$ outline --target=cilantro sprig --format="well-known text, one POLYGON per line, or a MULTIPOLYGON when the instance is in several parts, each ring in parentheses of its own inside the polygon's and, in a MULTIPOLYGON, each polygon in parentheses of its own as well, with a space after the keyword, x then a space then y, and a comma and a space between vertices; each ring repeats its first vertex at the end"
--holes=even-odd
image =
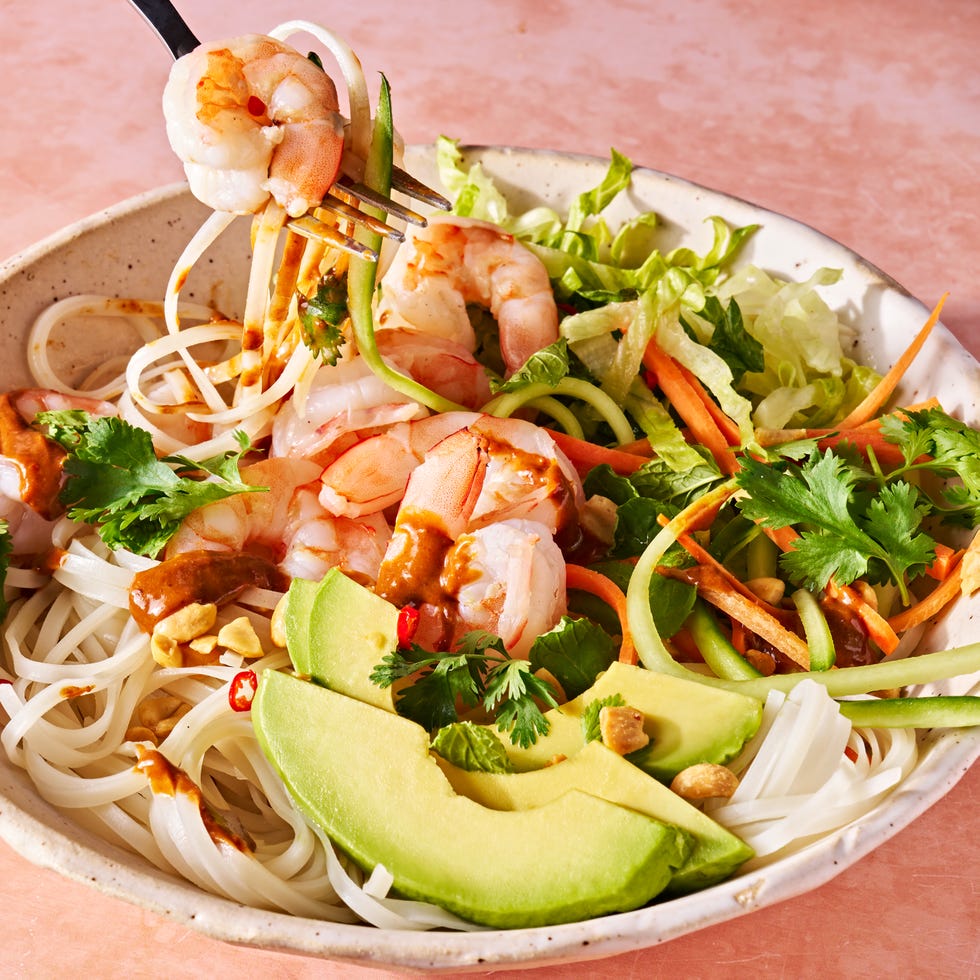
POLYGON ((526 748, 549 731, 549 724, 535 698, 553 707, 557 705, 557 693, 550 683, 535 675, 529 661, 511 659, 500 638, 486 631, 470 631, 454 651, 441 653, 428 651, 416 645, 387 654, 369 675, 372 682, 385 689, 401 679, 414 678, 413 683, 396 693, 396 708, 400 714, 417 722, 431 732, 459 721, 458 704, 471 709, 481 704, 496 720, 498 730, 509 735, 512 742, 526 748))
POLYGON ((902 479, 888 483, 872 495, 859 488, 859 471, 829 449, 823 454, 814 451, 800 466, 762 462, 747 455, 741 458, 742 468, 736 476, 737 484, 749 494, 737 504, 746 517, 772 529, 795 525, 801 535, 781 558, 788 575, 815 591, 825 587, 832 576, 842 585, 863 577, 879 582, 891 579, 898 587, 904 602, 908 601, 906 578, 920 574, 935 556, 934 540, 920 528, 929 508, 921 505, 916 489, 902 479))
POLYGON ((906 461, 901 472, 927 470, 945 479, 958 478, 959 482, 945 484, 941 492, 946 506, 932 499, 933 506, 946 522, 972 527, 980 523, 980 432, 939 409, 932 408, 885 416, 881 425, 883 437, 899 446, 906 461))
POLYGON ((66 479, 60 495, 71 519, 94 524, 108 546, 151 556, 156 555, 172 536, 189 513, 205 505, 239 493, 265 490, 242 482, 238 467, 241 456, 251 448, 247 435, 235 433, 240 448, 199 462, 180 455, 157 459, 149 433, 119 418, 98 418, 79 410, 40 413, 37 419, 48 435, 68 452, 63 468, 66 479), (209 479, 192 478, 197 473, 208 474, 209 479))
POLYGON ((346 339, 341 328, 349 316, 348 298, 346 277, 328 275, 320 279, 314 295, 308 297, 301 293, 297 293, 297 305, 303 342, 314 355, 330 366, 336 364, 346 339))

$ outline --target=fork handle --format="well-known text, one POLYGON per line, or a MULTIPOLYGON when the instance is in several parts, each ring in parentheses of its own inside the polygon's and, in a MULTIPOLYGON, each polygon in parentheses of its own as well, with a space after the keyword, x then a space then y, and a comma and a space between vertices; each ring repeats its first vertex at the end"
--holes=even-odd
POLYGON ((150 26, 154 30, 176 59, 198 47, 201 43, 169 0, 130 0, 134 8, 139 11, 150 26))

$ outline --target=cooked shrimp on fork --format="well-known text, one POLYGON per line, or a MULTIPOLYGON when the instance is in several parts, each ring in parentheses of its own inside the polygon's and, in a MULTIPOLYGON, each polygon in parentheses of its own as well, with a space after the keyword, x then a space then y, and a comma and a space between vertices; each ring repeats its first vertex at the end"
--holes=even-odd
POLYGON ((271 196, 292 217, 300 216, 319 204, 336 179, 344 150, 344 121, 333 81, 319 66, 285 43, 262 35, 248 35, 230 40, 203 44, 175 62, 162 99, 170 145, 181 159, 194 196, 216 210, 244 214, 258 212, 271 196))

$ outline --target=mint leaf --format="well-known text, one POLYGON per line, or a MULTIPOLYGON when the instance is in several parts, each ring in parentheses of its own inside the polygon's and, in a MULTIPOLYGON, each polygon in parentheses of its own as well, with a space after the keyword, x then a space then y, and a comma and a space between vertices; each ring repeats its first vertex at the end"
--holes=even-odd
POLYGON ((438 730, 430 747, 447 761, 467 771, 477 771, 495 773, 508 773, 513 771, 513 767, 505 749, 499 738, 488 728, 468 721, 464 721, 448 725, 438 730))
POLYGON ((568 349, 568 342, 564 337, 531 355, 524 365, 516 371, 505 382, 490 378, 491 391, 495 394, 513 392, 532 384, 544 383, 553 388, 569 374, 570 365, 568 349))
MULTIPOLYGON (((745 373, 759 373, 765 370, 764 350, 763 345, 745 330, 740 309, 736 301, 731 298, 726 309, 716 296, 707 296, 703 308, 698 312, 699 316, 713 325, 714 329, 707 346, 722 358, 732 371, 733 383, 737 384, 745 373)), ((689 327, 681 317, 682 326, 689 327)))
POLYGON ((597 675, 606 669, 617 657, 618 649, 611 637, 597 624, 588 619, 574 619, 564 615, 555 627, 535 639, 527 657, 534 670, 546 669, 556 678, 568 699, 576 697, 592 685, 597 675))

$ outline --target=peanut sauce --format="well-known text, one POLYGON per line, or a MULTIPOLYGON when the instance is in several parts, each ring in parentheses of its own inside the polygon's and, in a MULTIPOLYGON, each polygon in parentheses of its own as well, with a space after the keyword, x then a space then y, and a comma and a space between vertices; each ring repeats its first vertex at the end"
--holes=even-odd
POLYGON ((59 514, 61 509, 58 500, 63 464, 66 454, 64 450, 26 422, 16 408, 14 402, 21 392, 13 391, 0 396, 0 454, 15 462, 20 470, 21 496, 22 501, 47 519, 51 519, 59 514))
POLYGON ((192 602, 223 604, 230 601, 249 586, 284 591, 288 588, 289 578, 271 562, 256 555, 235 552, 191 551, 169 558, 152 568, 136 573, 129 591, 129 609, 142 631, 150 633, 157 622, 192 602))
POLYGON ((137 745, 138 762, 135 768, 146 776, 153 793, 175 797, 181 793, 197 805, 205 828, 216 845, 225 844, 244 853, 251 853, 254 847, 246 840, 224 825, 206 804, 199 788, 183 770, 174 766, 159 750, 137 745))

